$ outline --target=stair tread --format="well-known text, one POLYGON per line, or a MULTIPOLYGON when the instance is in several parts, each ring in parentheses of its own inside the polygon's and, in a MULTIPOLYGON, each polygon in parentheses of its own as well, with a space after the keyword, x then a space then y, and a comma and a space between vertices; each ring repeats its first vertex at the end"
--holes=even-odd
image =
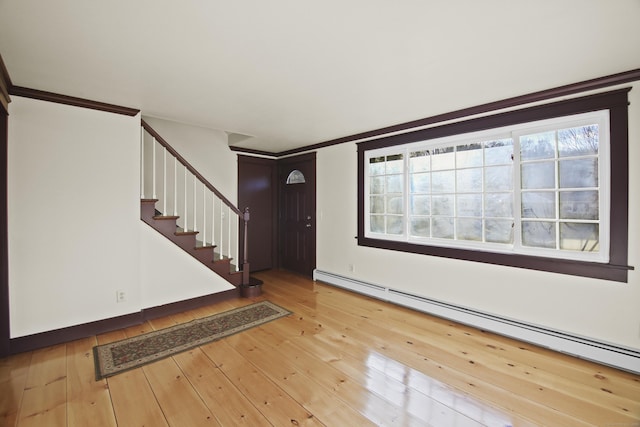
POLYGON ((196 245, 194 248, 195 250, 199 250, 214 249, 218 246, 215 245, 196 245))
POLYGON ((185 231, 176 231, 175 234, 176 236, 191 235, 196 235, 200 232, 197 231, 189 230, 185 231))
POLYGON ((180 217, 178 216, 171 215, 169 216, 161 215, 157 215, 152 217, 154 218, 152 219, 159 220, 168 220, 177 219, 180 217))
POLYGON ((214 253, 213 260, 214 264, 216 262, 230 262, 234 259, 233 258, 225 256, 221 256, 220 254, 216 253, 214 253))

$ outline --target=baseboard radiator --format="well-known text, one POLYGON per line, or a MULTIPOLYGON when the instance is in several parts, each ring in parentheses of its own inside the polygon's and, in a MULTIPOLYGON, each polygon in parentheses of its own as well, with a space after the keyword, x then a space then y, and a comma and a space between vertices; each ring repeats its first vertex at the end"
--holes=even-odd
POLYGON ((316 269, 313 274, 313 279, 369 296, 474 327, 578 357, 638 374, 640 370, 640 351, 610 344, 509 319, 451 304, 442 302, 405 292, 316 269))

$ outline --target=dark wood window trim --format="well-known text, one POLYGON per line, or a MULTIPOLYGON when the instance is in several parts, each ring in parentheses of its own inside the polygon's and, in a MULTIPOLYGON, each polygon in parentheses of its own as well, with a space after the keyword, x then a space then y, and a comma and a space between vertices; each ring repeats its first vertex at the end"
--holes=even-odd
POLYGON ((622 282, 628 282, 628 270, 634 268, 627 265, 628 261, 628 95, 630 88, 625 88, 608 92, 555 102, 458 122, 368 141, 358 144, 358 244, 363 246, 500 265, 566 274, 622 282), (384 240, 365 237, 364 221, 365 217, 365 152, 374 149, 399 145, 420 141, 507 126, 606 109, 610 111, 611 174, 610 251, 610 260, 608 264, 513 254, 494 253, 384 240))

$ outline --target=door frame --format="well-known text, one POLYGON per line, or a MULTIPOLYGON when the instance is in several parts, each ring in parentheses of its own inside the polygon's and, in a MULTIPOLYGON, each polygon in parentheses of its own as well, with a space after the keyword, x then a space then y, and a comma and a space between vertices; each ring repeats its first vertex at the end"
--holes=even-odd
POLYGON ((8 186, 7 182, 8 174, 8 111, 4 108, 4 104, 0 104, 0 172, 4 178, 5 184, 0 186, 0 357, 8 356, 10 353, 10 324, 9 301, 8 252, 8 186))
POLYGON ((302 162, 311 162, 311 176, 312 184, 310 187, 312 190, 312 197, 311 201, 312 211, 313 231, 311 241, 308 248, 311 254, 311 262, 309 275, 312 276, 316 266, 317 220, 317 206, 316 169, 316 151, 295 156, 278 159, 278 172, 277 176, 278 182, 277 186, 278 190, 278 255, 277 264, 279 268, 282 268, 282 258, 281 254, 283 249, 283 227, 281 227, 282 206, 283 198, 282 196, 288 172, 284 171, 292 164, 302 162))

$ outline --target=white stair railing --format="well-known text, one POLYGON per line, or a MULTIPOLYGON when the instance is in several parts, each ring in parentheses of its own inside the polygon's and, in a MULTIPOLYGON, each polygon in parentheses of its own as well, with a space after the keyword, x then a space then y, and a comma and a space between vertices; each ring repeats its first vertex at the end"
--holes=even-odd
POLYGON ((141 199, 156 199, 156 209, 162 209, 161 216, 178 216, 177 225, 185 232, 194 231, 198 232, 196 239, 201 246, 215 246, 214 252, 220 257, 232 258, 237 272, 242 266, 244 284, 248 283, 248 250, 246 236, 249 214, 247 209, 243 212, 237 208, 179 154, 154 130, 146 122, 142 121, 141 142, 141 181, 141 199), (240 233, 242 223, 244 239, 240 242, 240 233), (242 245, 243 258, 239 258, 242 245))

